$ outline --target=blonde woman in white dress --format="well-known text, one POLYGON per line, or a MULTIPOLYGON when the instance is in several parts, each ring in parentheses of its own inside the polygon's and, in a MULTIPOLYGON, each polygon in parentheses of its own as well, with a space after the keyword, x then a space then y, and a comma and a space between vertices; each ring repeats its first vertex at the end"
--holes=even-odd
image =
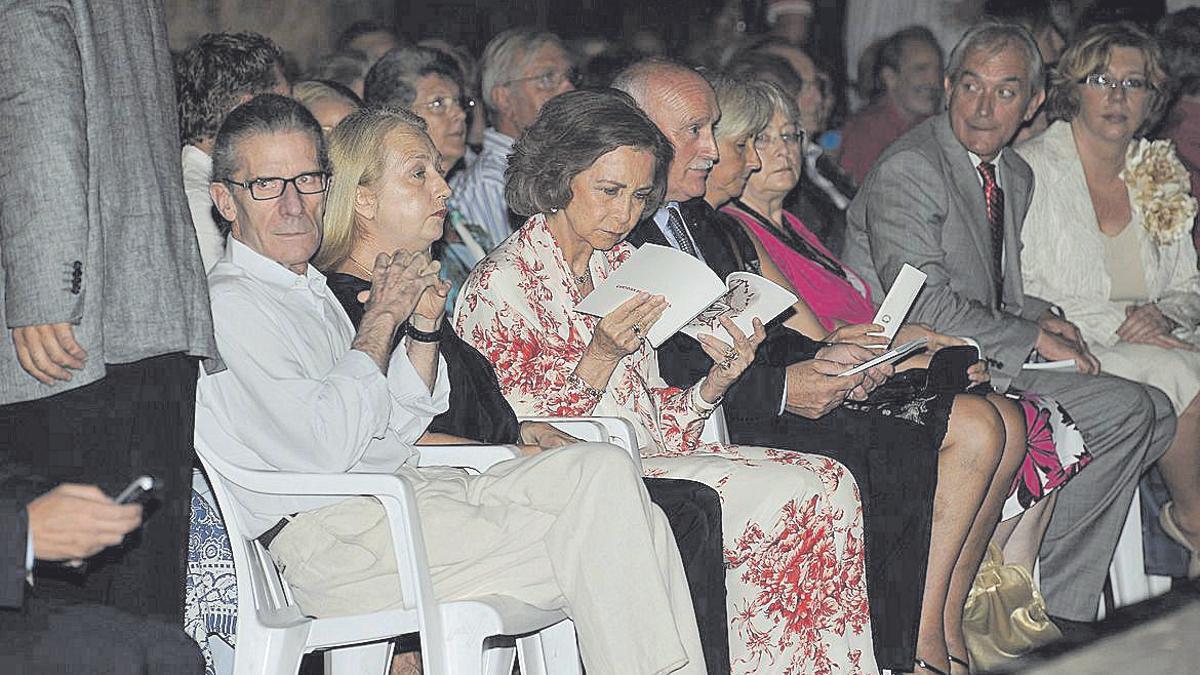
POLYGON ((1022 234, 1022 271, 1026 292, 1057 304, 1079 328, 1105 372, 1159 387, 1170 397, 1179 416, 1175 440, 1157 465, 1174 502, 1164 505, 1159 517, 1165 532, 1190 552, 1188 576, 1200 576, 1200 375, 1200 274, 1190 234, 1197 203, 1189 194, 1188 175, 1169 142, 1140 139, 1165 104, 1163 59, 1153 39, 1131 24, 1111 24, 1090 29, 1066 50, 1053 79, 1047 106, 1054 123, 1042 135, 1017 147, 1035 172, 1036 186, 1022 234))

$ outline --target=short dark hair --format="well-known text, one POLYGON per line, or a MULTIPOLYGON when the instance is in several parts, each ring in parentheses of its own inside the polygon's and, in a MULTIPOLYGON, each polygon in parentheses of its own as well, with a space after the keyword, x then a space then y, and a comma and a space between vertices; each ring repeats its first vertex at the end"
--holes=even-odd
POLYGON ((758 51, 750 51, 738 55, 728 65, 725 72, 732 77, 757 81, 764 81, 776 84, 789 96, 794 98, 800 91, 804 83, 802 78, 785 58, 776 54, 758 51))
POLYGON ((1174 13, 1163 18, 1157 26, 1157 38, 1169 72, 1181 95, 1200 95, 1200 47, 1200 7, 1191 7, 1174 13))
POLYGON ((880 44, 874 65, 873 76, 875 83, 875 91, 881 92, 885 89, 882 78, 882 72, 885 67, 890 69, 894 72, 899 72, 903 64, 904 48, 908 43, 919 42, 928 45, 939 55, 939 59, 944 58, 940 44, 931 30, 924 26, 914 25, 900 30, 889 36, 880 44))
POLYGON ((392 25, 376 20, 368 19, 354 22, 340 33, 336 41, 336 51, 352 50, 351 43, 358 38, 371 33, 380 32, 388 33, 399 42, 400 38, 392 25))
POLYGON ((432 47, 412 46, 401 46, 389 51, 375 63, 367 73, 364 83, 364 100, 369 105, 397 105, 410 108, 415 101, 417 80, 428 75, 438 75, 453 81, 463 91, 463 75, 456 61, 449 55, 432 47))
MULTIPOLYGON (((251 136, 292 131, 298 131, 309 134, 317 149, 317 158, 320 169, 327 172, 331 171, 328 149, 319 123, 303 105, 292 98, 273 94, 261 94, 238 106, 226 116, 216 135, 213 151, 212 182, 230 181, 242 162, 238 149, 239 145, 251 136)), ((223 234, 228 234, 231 224, 222 218, 216 223, 223 234)))
POLYGON ((621 147, 629 147, 649 151, 655 159, 653 192, 646 202, 642 217, 649 215, 657 209, 666 191, 667 176, 674 154, 671 143, 626 92, 609 89, 601 91, 582 90, 564 93, 545 103, 538 117, 515 144, 507 167, 505 194, 509 207, 514 213, 525 217, 566 207, 572 198, 570 183, 575 176, 589 168, 602 156, 621 147))
POLYGON ((275 86, 278 74, 284 73, 283 55, 279 47, 266 36, 250 32, 237 33, 212 33, 204 35, 192 46, 175 57, 174 69, 182 144, 191 144, 215 136, 225 115, 245 96, 269 91, 275 86))

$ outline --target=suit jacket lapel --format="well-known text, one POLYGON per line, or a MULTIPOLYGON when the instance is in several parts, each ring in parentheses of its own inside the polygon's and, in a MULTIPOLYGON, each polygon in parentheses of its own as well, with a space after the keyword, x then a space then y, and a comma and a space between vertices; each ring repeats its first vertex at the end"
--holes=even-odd
MULTIPOLYGON (((972 164, 966 149, 962 145, 954 134, 947 114, 942 114, 934 128, 952 177, 949 182, 951 197, 957 200, 961 215, 965 218, 964 228, 970 233, 981 259, 980 274, 986 274, 989 287, 995 285, 992 276, 992 257, 989 227, 983 193, 979 180, 977 170, 972 164)), ((1007 205, 1007 191, 1006 194, 1006 213, 1010 211, 1007 205)))
POLYGON ((1022 307, 1024 297, 1020 258, 1021 238, 1020 233, 1032 193, 1032 173, 1024 162, 1020 160, 1015 150, 1008 148, 1000 158, 1003 185, 1005 196, 1005 248, 1006 252, 1004 285, 1005 301, 1013 311, 1022 307))
POLYGON ((671 246, 653 219, 653 215, 645 218, 639 222, 626 238, 626 241, 636 247, 640 248, 643 244, 650 243, 665 246, 671 246))

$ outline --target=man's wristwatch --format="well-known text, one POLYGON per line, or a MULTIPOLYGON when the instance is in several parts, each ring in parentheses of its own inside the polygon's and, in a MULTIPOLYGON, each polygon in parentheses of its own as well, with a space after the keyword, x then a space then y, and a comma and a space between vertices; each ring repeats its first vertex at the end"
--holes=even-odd
POLYGON ((426 332, 418 329, 410 322, 406 326, 406 333, 410 339, 419 342, 430 343, 439 342, 441 338, 440 334, 440 330, 432 332, 426 332))

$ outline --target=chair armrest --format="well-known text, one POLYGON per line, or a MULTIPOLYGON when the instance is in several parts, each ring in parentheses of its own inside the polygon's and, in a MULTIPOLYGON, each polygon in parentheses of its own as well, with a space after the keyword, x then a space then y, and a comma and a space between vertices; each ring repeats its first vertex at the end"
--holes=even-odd
POLYGON ((640 471, 642 467, 639 444, 633 424, 623 418, 613 416, 563 417, 546 416, 542 417, 521 417, 520 422, 531 421, 548 423, 583 440, 613 443, 627 451, 640 471))
POLYGON ((521 456, 516 446, 510 445, 423 445, 418 447, 420 452, 418 467, 444 466, 471 469, 480 472, 485 471, 493 465, 503 461, 521 456))

